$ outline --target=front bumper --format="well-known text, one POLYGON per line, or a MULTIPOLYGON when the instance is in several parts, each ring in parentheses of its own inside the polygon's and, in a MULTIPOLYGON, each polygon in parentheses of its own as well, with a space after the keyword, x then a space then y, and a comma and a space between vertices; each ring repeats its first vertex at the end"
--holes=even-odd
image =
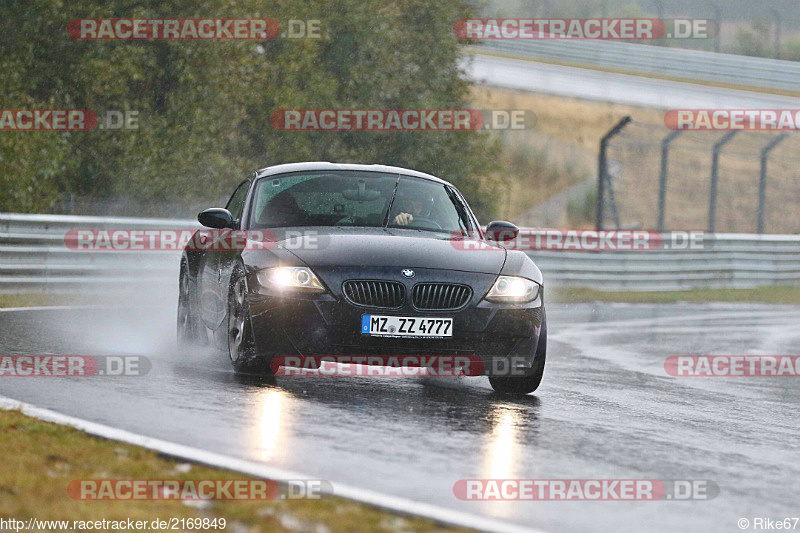
MULTIPOLYGON (((344 297, 328 293, 317 295, 291 294, 282 295, 270 294, 258 289, 250 291, 248 298, 257 351, 265 357, 294 355, 365 356, 413 355, 422 356, 476 356, 482 359, 487 370, 497 366, 497 359, 503 359, 515 369, 525 371, 530 369, 534 360, 542 324, 544 306, 541 293, 536 301, 523 305, 497 305, 482 300, 482 295, 476 286, 476 295, 467 307, 458 311, 424 312, 414 309, 408 304, 402 308, 390 310, 360 307, 350 303, 344 297), (366 314, 412 317, 447 317, 453 319, 453 337, 432 339, 375 337, 361 334, 361 317, 366 314)), ((488 283, 495 277, 489 276, 488 283)))

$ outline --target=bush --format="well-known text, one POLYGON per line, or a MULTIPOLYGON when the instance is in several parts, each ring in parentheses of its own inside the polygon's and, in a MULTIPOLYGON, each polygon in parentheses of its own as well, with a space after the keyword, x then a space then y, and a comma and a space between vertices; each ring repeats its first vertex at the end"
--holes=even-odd
POLYGON ((492 195, 481 194, 480 176, 497 157, 497 146, 483 132, 282 132, 271 127, 270 116, 280 108, 467 108, 469 86, 460 64, 459 42, 450 34, 453 21, 472 14, 467 0, 446 0, 431 3, 421 0, 316 0, 237 0, 181 0, 164 4, 156 0, 76 0, 67 9, 53 0, 8 0, 0 6, 0 67, 3 72, 2 98, 7 108, 122 110, 139 111, 139 130, 50 133, 1 132, 0 141, 0 211, 48 211, 69 195, 84 198, 130 198, 132 202, 172 202, 176 213, 199 201, 216 202, 252 171, 272 164, 308 160, 397 164, 436 174, 462 188, 480 214, 494 210, 492 195), (321 20, 322 39, 255 41, 78 41, 66 35, 67 21, 79 17, 175 18, 177 17, 277 18, 283 25, 288 19, 321 20))

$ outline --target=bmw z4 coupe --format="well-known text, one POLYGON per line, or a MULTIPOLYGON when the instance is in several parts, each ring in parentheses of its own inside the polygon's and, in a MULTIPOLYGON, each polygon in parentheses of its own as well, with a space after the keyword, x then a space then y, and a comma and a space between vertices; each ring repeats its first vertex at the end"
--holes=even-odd
POLYGON ((544 372, 547 334, 542 273, 525 253, 502 246, 519 231, 512 223, 497 221, 482 229, 461 193, 452 184, 428 174, 391 166, 311 162, 272 166, 256 172, 237 187, 225 208, 210 208, 199 214, 198 221, 209 230, 199 230, 183 251, 180 268, 178 314, 178 336, 180 343, 210 345, 227 352, 236 371, 275 373, 274 360, 291 356, 466 356, 483 361, 482 371, 497 392, 524 394, 537 390, 544 372))

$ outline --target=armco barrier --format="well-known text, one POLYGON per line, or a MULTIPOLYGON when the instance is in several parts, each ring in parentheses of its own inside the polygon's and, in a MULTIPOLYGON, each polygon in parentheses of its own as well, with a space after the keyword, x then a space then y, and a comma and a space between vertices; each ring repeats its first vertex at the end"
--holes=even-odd
MULTIPOLYGON (((547 286, 577 286, 609 291, 614 290, 657 291, 702 288, 747 288, 761 286, 800 284, 800 235, 717 234, 713 249, 700 251, 598 252, 536 251, 528 252, 543 272, 547 286)), ((180 252, 74 251, 64 246, 64 235, 69 229, 102 228, 199 228, 196 222, 184 220, 87 217, 51 215, 0 214, 0 293, 116 291, 134 288, 142 283, 155 283, 176 286, 180 252)))
POLYGON ((499 52, 535 59, 543 59, 579 65, 618 69, 634 73, 682 78, 688 80, 713 82, 792 91, 797 91, 800 78, 800 62, 770 59, 656 46, 597 40, 502 40, 482 42, 476 51, 499 52))
POLYGON ((534 251, 527 253, 544 273, 546 283, 552 286, 576 286, 592 288, 603 291, 627 290, 638 291, 664 291, 706 288, 750 288, 764 286, 800 284, 800 235, 717 234, 713 249, 690 251, 603 252, 534 251))
POLYGON ((186 220, 95 217, 45 215, 0 214, 0 293, 49 293, 134 291, 144 283, 177 285, 180 252, 77 251, 67 248, 64 243, 64 235, 71 229, 191 229, 200 227, 198 223, 186 220))

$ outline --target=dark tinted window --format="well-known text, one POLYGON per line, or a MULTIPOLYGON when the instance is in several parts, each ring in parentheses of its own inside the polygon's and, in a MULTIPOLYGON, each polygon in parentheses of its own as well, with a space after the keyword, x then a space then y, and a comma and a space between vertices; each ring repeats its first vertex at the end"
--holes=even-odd
POLYGON ((311 173, 297 173, 260 179, 256 187, 252 214, 251 227, 332 226, 383 226, 390 201, 397 182, 397 176, 368 172, 315 172, 311 173))
POLYGON ((452 232, 472 229, 469 220, 460 203, 452 196, 450 191, 442 184, 423 179, 401 177, 397 189, 389 217, 389 226, 424 230, 452 232))

